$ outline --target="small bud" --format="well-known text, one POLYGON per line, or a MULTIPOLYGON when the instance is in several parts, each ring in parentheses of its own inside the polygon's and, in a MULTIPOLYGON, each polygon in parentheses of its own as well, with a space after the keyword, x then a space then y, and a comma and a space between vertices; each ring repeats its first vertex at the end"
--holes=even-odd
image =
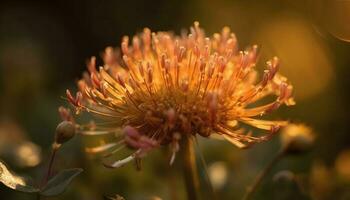
POLYGON ((73 123, 67 121, 63 121, 57 126, 55 134, 55 143, 59 145, 64 143, 68 141, 75 136, 75 127, 73 123))
POLYGON ((59 113, 62 120, 65 121, 69 121, 73 123, 74 123, 74 119, 71 113, 70 109, 66 108, 62 106, 60 106, 58 110, 59 113))
POLYGON ((129 53, 128 45, 129 39, 127 36, 124 36, 122 40, 121 47, 122 52, 125 56, 126 55, 129 53))
POLYGON ((287 149, 287 153, 294 154, 305 152, 311 149, 314 143, 315 138, 314 134, 310 128, 304 125, 300 124, 291 124, 289 125, 283 129, 281 136, 282 145, 287 149))
POLYGON ((87 64, 88 71, 91 73, 96 73, 96 57, 94 56, 92 57, 88 60, 86 66, 87 64))

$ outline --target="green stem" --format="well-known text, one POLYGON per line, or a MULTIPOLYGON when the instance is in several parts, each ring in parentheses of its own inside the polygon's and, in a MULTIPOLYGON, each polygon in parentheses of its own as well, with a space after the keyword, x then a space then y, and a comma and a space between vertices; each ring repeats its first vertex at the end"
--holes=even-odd
POLYGON ((271 170, 276 163, 278 163, 285 154, 286 152, 286 148, 282 148, 279 152, 268 164, 258 175, 255 179, 251 186, 248 187, 245 194, 242 199, 243 200, 247 200, 251 199, 252 196, 262 181, 271 170))
POLYGON ((183 140, 181 151, 180 151, 183 162, 183 171, 188 200, 197 200, 198 198, 198 192, 199 186, 197 168, 196 164, 195 153, 193 145, 193 139, 189 137, 184 137, 183 140))

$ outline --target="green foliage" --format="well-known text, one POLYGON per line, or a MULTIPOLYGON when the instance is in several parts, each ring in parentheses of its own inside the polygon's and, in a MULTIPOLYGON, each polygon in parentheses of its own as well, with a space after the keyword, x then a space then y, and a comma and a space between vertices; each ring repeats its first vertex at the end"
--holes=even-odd
POLYGON ((56 196, 64 192, 67 187, 73 179, 83 171, 83 170, 79 168, 75 168, 73 169, 68 169, 64 170, 59 173, 49 181, 45 187, 44 187, 40 193, 41 195, 46 196, 56 196))
POLYGON ((73 179, 83 171, 83 169, 79 168, 67 169, 62 171, 48 181, 48 183, 41 189, 28 183, 26 179, 11 172, 3 161, 0 161, 0 181, 7 187, 20 192, 29 193, 38 193, 43 196, 56 196, 62 194, 66 189, 73 179))

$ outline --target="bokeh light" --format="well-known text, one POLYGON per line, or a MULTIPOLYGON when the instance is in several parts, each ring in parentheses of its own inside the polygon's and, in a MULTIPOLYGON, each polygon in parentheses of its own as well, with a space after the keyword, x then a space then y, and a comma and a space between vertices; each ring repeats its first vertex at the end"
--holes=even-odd
POLYGON ((335 162, 335 168, 337 173, 340 178, 345 180, 349 182, 350 182, 350 151, 349 149, 341 152, 338 156, 335 162))
POLYGON ((269 57, 276 55, 281 59, 281 73, 285 74, 294 85, 295 89, 296 100, 310 98, 326 89, 329 83, 334 77, 333 69, 334 67, 331 61, 332 55, 328 47, 318 36, 307 21, 300 17, 289 14, 281 14, 276 16, 269 21, 262 25, 261 29, 256 32, 258 42, 261 46, 264 60, 269 57))
POLYGON ((227 181, 228 171, 226 164, 223 162, 214 162, 216 163, 212 163, 208 168, 208 171, 209 177, 211 181, 213 186, 215 189, 219 189, 222 188, 227 181))

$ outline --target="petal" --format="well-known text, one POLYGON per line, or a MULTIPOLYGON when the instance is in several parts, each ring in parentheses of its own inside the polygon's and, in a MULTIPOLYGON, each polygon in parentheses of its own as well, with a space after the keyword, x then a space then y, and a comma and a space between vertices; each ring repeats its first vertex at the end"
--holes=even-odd
POLYGON ((110 144, 106 144, 101 146, 89 148, 87 148, 89 147, 85 148, 85 152, 90 153, 98 153, 106 151, 118 145, 118 143, 108 143, 110 144))
POLYGON ((239 118, 238 120, 246 124, 248 124, 257 128, 265 130, 270 130, 277 126, 284 126, 288 125, 288 121, 275 121, 263 120, 259 120, 251 118, 239 118))
POLYGON ((224 138, 225 139, 239 148, 245 148, 249 145, 247 145, 241 142, 236 139, 229 136, 225 134, 222 135, 224 138))

